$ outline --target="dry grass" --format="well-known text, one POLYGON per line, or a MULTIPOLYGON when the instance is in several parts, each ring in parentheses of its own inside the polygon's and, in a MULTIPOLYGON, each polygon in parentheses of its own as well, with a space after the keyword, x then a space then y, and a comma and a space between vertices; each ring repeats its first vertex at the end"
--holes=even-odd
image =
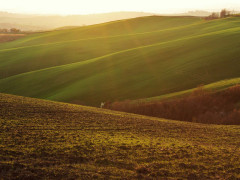
POLYGON ((5 42, 11 41, 21 38, 25 36, 25 34, 0 34, 0 43, 5 42))

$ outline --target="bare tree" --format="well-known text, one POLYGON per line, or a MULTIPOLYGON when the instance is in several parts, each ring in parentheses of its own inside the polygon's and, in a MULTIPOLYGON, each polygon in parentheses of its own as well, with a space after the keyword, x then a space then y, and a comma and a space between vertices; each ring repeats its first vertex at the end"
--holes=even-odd
POLYGON ((209 16, 204 19, 208 20, 211 20, 221 18, 225 18, 231 16, 233 13, 232 12, 225 9, 223 9, 223 11, 222 9, 220 13, 213 12, 210 16, 209 16))
POLYGON ((229 11, 225 9, 224 9, 222 10, 221 10, 220 14, 220 18, 225 18, 231 15, 231 11, 229 11))
POLYGON ((207 20, 218 19, 219 17, 219 13, 213 12, 211 15, 205 18, 207 20))

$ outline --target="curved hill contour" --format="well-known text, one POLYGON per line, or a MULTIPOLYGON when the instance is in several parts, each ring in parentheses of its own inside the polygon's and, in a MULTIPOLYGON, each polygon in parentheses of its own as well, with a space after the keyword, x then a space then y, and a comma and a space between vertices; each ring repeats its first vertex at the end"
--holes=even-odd
POLYGON ((99 106, 100 102, 130 99, 142 99, 185 90, 193 88, 201 84, 210 84, 221 80, 239 77, 240 73, 239 53, 240 47, 240 18, 236 17, 210 21, 206 21, 193 17, 160 17, 154 16, 113 22, 79 28, 35 34, 9 43, 5 43, 0 46, 0 92, 67 102, 71 102, 95 106, 99 106))

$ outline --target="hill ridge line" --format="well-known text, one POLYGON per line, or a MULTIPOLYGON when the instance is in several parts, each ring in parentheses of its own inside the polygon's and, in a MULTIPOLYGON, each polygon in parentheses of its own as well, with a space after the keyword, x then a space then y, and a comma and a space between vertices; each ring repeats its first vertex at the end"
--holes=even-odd
MULTIPOLYGON (((194 23, 187 25, 171 28, 160 30, 145 32, 139 33, 127 34, 121 35, 109 36, 97 37, 93 38, 81 39, 65 41, 55 42, 42 44, 38 44, 30 46, 26 46, 11 48, 4 49, 0 49, 0 52, 4 52, 17 50, 22 49, 36 47, 46 46, 50 45, 54 45, 67 43, 83 41, 92 40, 102 39, 111 38, 126 37, 130 36, 134 36, 148 34, 160 32, 165 31, 170 31, 185 28, 192 26, 193 26, 204 23, 204 22, 201 21, 201 22, 194 23)), ((42 36, 32 39, 31 39, 28 41, 38 39, 46 36, 42 36)), ((29 42, 27 41, 22 41, 25 42, 29 42)))
MULTIPOLYGON (((28 100, 30 100, 41 101, 41 102, 54 104, 71 106, 76 107, 83 110, 88 110, 86 111, 92 112, 109 115, 115 115, 120 117, 124 115, 130 115, 134 117, 138 117, 139 118, 144 119, 148 118, 149 120, 170 123, 174 124, 178 123, 185 124, 192 124, 189 122, 184 122, 175 120, 171 120, 162 118, 155 117, 143 115, 130 113, 126 112, 121 112, 113 110, 108 109, 104 109, 96 107, 83 105, 75 104, 64 102, 55 101, 47 99, 43 99, 31 97, 27 97, 18 95, 2 93, 0 91, 0 99, 1 97, 2 96, 6 96, 18 98, 22 98, 28 100)), ((26 104, 28 104, 28 102, 26 101, 22 101, 26 104)), ((75 112, 73 109, 72 113, 75 112)), ((78 111, 77 113, 79 113, 78 111)))

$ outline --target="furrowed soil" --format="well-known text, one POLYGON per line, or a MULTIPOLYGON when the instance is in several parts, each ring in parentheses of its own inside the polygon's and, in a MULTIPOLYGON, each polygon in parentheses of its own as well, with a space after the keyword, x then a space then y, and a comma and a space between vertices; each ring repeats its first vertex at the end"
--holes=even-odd
POLYGON ((113 111, 74 105, 21 97, 3 94, 0 94, 0 179, 142 179, 235 179, 240 178, 240 141, 239 137, 240 133, 240 126, 211 125, 182 122, 149 117, 113 111))

